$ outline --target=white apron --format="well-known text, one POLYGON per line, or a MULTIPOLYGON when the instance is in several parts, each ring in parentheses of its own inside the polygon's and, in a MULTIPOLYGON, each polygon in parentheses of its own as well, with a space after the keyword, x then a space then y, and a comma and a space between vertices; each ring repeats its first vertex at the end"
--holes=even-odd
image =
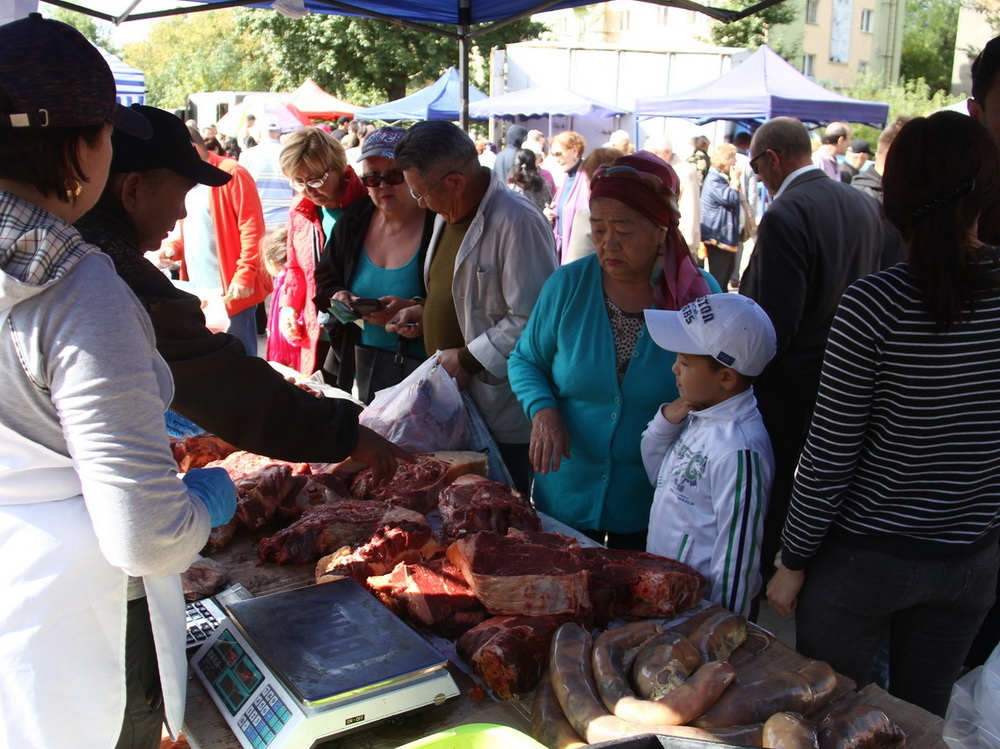
MULTIPOLYGON (((0 423, 0 749, 58 749, 81 746, 115 747, 125 709, 124 654, 128 575, 108 563, 101 552, 71 459, 30 441, 0 423)), ((184 602, 179 575, 162 578, 144 578, 162 685, 168 727, 175 737, 182 724, 186 686, 184 602)))

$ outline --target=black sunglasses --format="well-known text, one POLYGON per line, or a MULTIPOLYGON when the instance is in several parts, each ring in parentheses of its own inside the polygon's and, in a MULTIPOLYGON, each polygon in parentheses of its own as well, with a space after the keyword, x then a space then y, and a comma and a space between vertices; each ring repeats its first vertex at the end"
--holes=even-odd
POLYGON ((749 164, 754 174, 758 174, 758 167, 757 162, 770 151, 777 153, 781 152, 781 149, 771 148, 773 149, 766 149, 759 154, 755 157, 749 160, 749 164))
POLYGON ((367 187, 374 188, 380 186, 383 182, 390 186, 395 186, 404 182, 404 176, 402 170, 394 169, 384 174, 376 173, 365 174, 360 177, 360 181, 367 187))

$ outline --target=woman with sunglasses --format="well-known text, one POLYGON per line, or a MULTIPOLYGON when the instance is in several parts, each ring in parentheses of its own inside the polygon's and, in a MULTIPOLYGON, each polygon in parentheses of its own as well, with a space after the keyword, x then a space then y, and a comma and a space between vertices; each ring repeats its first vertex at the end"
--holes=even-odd
POLYGON ((552 139, 551 154, 565 173, 565 178, 553 197, 552 203, 544 210, 546 217, 552 222, 556 240, 557 254, 560 264, 566 263, 566 256, 573 230, 575 212, 588 204, 589 196, 589 179, 582 169, 583 159, 586 148, 586 140, 576 131, 563 131, 552 139))
MULTIPOLYGON (((329 133, 314 127, 306 127, 295 131, 287 140, 279 158, 282 171, 299 194, 290 206, 286 274, 280 302, 281 307, 279 327, 286 339, 302 348, 298 370, 305 375, 312 374, 325 360, 330 343, 320 324, 316 307, 310 302, 316 294, 315 271, 324 248, 344 208, 365 195, 365 189, 347 160, 343 146, 329 133)), ((333 374, 324 370, 324 378, 332 384, 333 374)))
POLYGON ((366 136, 360 156, 361 181, 368 189, 368 194, 345 211, 327 245, 316 274, 316 308, 323 310, 335 306, 340 316, 330 332, 331 348, 323 370, 336 373, 336 386, 349 392, 357 379, 358 395, 366 403, 371 402, 377 390, 397 383, 427 357, 421 338, 405 338, 385 330, 385 325, 403 309, 425 297, 423 266, 434 223, 434 212, 420 207, 411 194, 394 157, 395 146, 407 131, 397 127, 382 127, 366 136), (351 316, 361 317, 365 324, 360 328, 351 322, 351 316))

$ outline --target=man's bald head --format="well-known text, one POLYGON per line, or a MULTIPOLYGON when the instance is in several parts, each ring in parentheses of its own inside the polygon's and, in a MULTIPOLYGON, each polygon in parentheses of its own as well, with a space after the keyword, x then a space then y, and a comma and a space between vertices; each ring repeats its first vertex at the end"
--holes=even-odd
POLYGON ((751 165, 755 168, 759 178, 772 194, 776 193, 787 176, 793 172, 812 163, 811 159, 812 151, 809 136, 803 124, 798 119, 787 117, 779 117, 768 121, 758 128, 752 139, 750 150, 751 165))
POLYGON ((782 152, 786 157, 803 160, 807 163, 811 161, 812 148, 808 133, 804 125, 798 119, 789 117, 779 117, 770 120, 757 129, 752 139, 751 146, 752 153, 756 155, 759 150, 769 149, 782 152))

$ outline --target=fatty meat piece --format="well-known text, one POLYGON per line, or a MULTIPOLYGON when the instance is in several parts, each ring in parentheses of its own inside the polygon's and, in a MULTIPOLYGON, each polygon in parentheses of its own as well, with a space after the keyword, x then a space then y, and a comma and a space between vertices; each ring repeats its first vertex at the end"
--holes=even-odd
POLYGON ((319 558, 344 546, 355 546, 368 540, 381 526, 409 522, 426 524, 426 519, 418 513, 382 502, 351 499, 308 508, 300 519, 269 537, 262 539, 258 546, 258 554, 263 561, 300 565, 314 562, 319 558))
POLYGON ((211 596, 224 587, 229 581, 229 574, 223 566, 214 560, 203 558, 199 558, 193 562, 187 570, 181 574, 182 588, 186 602, 197 601, 211 596))
POLYGON ((186 472, 194 468, 204 467, 211 462, 221 460, 238 449, 219 437, 209 434, 203 434, 178 439, 172 437, 170 441, 173 456, 178 465, 179 472, 186 472))
POLYGON ((236 451, 219 460, 206 464, 210 467, 221 467, 225 469, 234 482, 251 475, 266 467, 274 465, 288 465, 291 473, 295 475, 302 474, 309 474, 311 470, 309 463, 298 463, 275 459, 245 451, 236 451))
POLYGON ((547 666, 549 650, 553 634, 560 625, 569 620, 568 616, 499 616, 490 618, 474 627, 459 638, 456 645, 458 654, 467 662, 500 699, 510 700, 535 688, 547 666))
POLYGON ((670 618, 698 604, 703 597, 705 578, 691 567, 668 558, 643 552, 595 547, 585 547, 580 550, 584 560, 584 567, 590 574, 589 594, 596 622, 606 623, 619 616, 658 618, 670 618))
POLYGON ((459 477, 443 490, 438 499, 438 508, 441 516, 443 537, 450 542, 473 532, 490 531, 503 536, 512 528, 528 531, 541 531, 541 523, 535 510, 522 494, 506 485, 475 474, 459 477))
POLYGON ((386 501, 425 514, 437 506, 438 496, 444 487, 459 476, 468 473, 486 474, 485 455, 473 452, 442 452, 415 456, 417 463, 397 462, 397 469, 392 479, 380 485, 376 485, 370 467, 360 471, 355 477, 351 485, 351 494, 360 499, 386 501))
POLYGON ((445 558, 438 558, 421 564, 399 564, 387 575, 370 577, 367 582, 368 586, 385 605, 396 613, 442 637, 458 637, 487 618, 488 614, 467 584, 461 572, 445 558))
POLYGON ((344 577, 349 577, 366 586, 368 577, 388 574, 400 563, 416 564, 443 554, 445 548, 438 540, 426 522, 419 523, 403 521, 393 525, 382 525, 366 543, 352 550, 348 545, 331 554, 322 557, 316 565, 316 582, 321 583, 344 577))
POLYGON ((448 559, 460 569, 469 586, 491 614, 498 615, 515 615, 536 616, 566 614, 585 617, 591 611, 588 592, 589 578, 577 545, 563 545, 558 534, 512 532, 506 536, 484 531, 460 539, 449 546, 447 552, 448 559))

